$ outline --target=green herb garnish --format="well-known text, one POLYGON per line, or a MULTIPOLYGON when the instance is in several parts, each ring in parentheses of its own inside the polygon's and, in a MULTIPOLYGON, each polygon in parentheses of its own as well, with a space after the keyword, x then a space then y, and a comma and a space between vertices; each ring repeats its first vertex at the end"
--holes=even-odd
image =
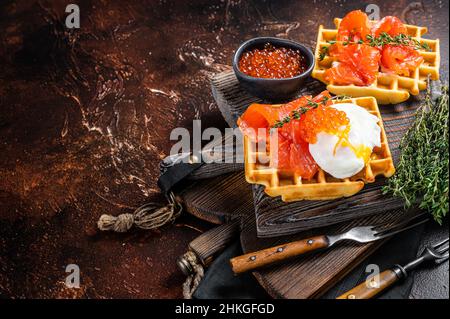
POLYGON ((443 86, 441 94, 436 100, 432 100, 430 89, 430 83, 428 83, 428 91, 424 101, 417 111, 415 121, 400 143, 400 159, 394 176, 390 178, 387 185, 383 187, 383 193, 389 193, 404 199, 406 208, 417 204, 422 209, 431 213, 436 221, 440 224, 449 211, 449 146, 448 137, 449 105, 448 86, 443 86))
POLYGON ((291 114, 278 121, 276 121, 272 128, 280 128, 294 119, 300 119, 301 115, 302 115, 308 111, 316 108, 320 105, 326 105, 327 102, 331 100, 340 101, 350 98, 347 96, 343 95, 339 95, 331 98, 325 97, 319 102, 315 102, 309 99, 307 101, 307 105, 310 107, 301 107, 298 109, 291 112, 291 114))
POLYGON ((393 37, 387 33, 383 32, 378 37, 374 37, 371 35, 367 35, 366 38, 370 46, 381 46, 389 44, 394 45, 403 45, 410 46, 417 50, 422 49, 427 51, 431 51, 431 49, 427 43, 421 43, 417 40, 408 35, 402 34, 397 35, 393 37))
MULTIPOLYGON (((412 47, 416 50, 422 49, 426 51, 432 51, 430 47, 426 42, 422 43, 408 35, 402 34, 392 37, 388 33, 384 32, 377 37, 370 35, 366 35, 367 44, 373 47, 388 45, 404 45, 412 47)), ((319 53, 319 60, 322 61, 329 53, 329 47, 323 45, 319 53)), ((364 44, 364 41, 361 39, 356 42, 350 41, 344 41, 341 43, 345 46, 351 44, 364 44)), ((326 42, 332 44, 336 43, 335 39, 326 42)))
MULTIPOLYGON (((379 37, 375 37, 371 35, 366 35, 367 44, 373 47, 380 46, 389 45, 404 45, 412 47, 416 50, 422 49, 429 52, 432 51, 430 47, 426 42, 422 43, 408 35, 402 34, 392 37, 387 32, 382 32, 379 37)), ((319 53, 319 60, 322 61, 329 53, 329 47, 323 45, 319 53)), ((356 42, 350 41, 345 41, 342 43, 345 47, 350 44, 364 44, 364 41, 361 39, 356 42)), ((326 42, 330 44, 335 44, 336 42, 335 40, 331 40, 326 42)))

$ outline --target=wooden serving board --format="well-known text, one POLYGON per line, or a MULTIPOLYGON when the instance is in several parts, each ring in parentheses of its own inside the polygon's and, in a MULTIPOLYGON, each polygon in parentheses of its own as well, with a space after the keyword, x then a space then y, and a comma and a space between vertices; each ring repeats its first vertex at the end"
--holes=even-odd
MULTIPOLYGON (((240 236, 242 248, 245 253, 318 234, 330 234, 342 231, 356 225, 380 224, 385 222, 392 223, 404 219, 406 213, 401 210, 386 211, 377 207, 382 214, 371 214, 372 216, 363 216, 350 222, 342 223, 320 228, 317 228, 314 219, 309 220, 310 226, 315 229, 306 231, 292 230, 297 234, 285 236, 270 238, 260 238, 260 228, 257 227, 261 214, 255 214, 254 204, 255 196, 263 188, 249 185, 245 180, 244 173, 241 171, 190 183, 176 194, 183 203, 188 212, 200 218, 216 224, 226 223, 235 218, 242 219, 240 236)), ((275 298, 317 298, 334 285, 380 246, 384 242, 379 242, 363 245, 352 243, 342 244, 331 250, 300 257, 289 262, 253 273, 261 285, 275 298)), ((231 91, 227 99, 228 103, 222 105, 222 113, 232 127, 235 122, 236 116, 241 113, 232 113, 233 108, 224 108, 229 102, 249 104, 257 99, 243 95, 238 86, 235 92, 231 91)), ((222 74, 227 82, 234 83, 232 74, 222 74)), ((208 240, 202 240, 203 250, 207 252, 211 248, 207 247, 208 240)), ((275 207, 273 211, 273 215, 280 215, 280 210, 275 207)), ((362 191, 362 198, 371 196, 362 191)), ((347 205, 341 209, 350 209, 352 205, 347 205)), ((314 217, 314 209, 310 207, 311 212, 314 217)), ((325 204, 323 210, 330 209, 325 204)), ((331 212, 336 215, 337 211, 331 212)), ((309 85, 314 86, 314 82, 309 85)))
MULTIPOLYGON (((390 223, 407 218, 406 214, 413 214, 398 210, 357 219, 351 222, 317 229, 310 231, 304 231, 294 235, 272 238, 257 238, 256 221, 254 212, 253 195, 249 184, 245 182, 243 172, 238 172, 191 183, 176 194, 188 212, 202 219, 218 224, 228 222, 235 218, 240 219, 241 223, 240 237, 242 248, 245 253, 318 234, 332 234, 359 225, 390 223)), ((319 297, 335 284, 379 247, 384 241, 362 245, 354 243, 341 244, 330 250, 300 257, 288 262, 253 273, 258 281, 273 298, 315 298, 319 297)), ((216 250, 215 244, 220 241, 216 238, 202 238, 202 252, 207 255, 216 250)))
MULTIPOLYGON (((259 282, 273 297, 288 298, 305 298, 318 297, 354 267, 375 251, 379 243, 375 245, 341 245, 335 250, 298 258, 281 266, 275 266, 269 270, 259 271, 254 273, 259 282)), ((222 196, 220 192, 230 192, 231 189, 203 187, 201 180, 182 195, 188 210, 195 215, 219 223, 235 217, 235 211, 229 207, 230 202, 223 202, 216 200, 222 196)), ((250 103, 259 101, 258 99, 241 92, 232 73, 222 73, 215 76, 212 80, 212 92, 225 119, 231 127, 235 127, 236 119, 250 103), (229 88, 226 90, 220 90, 219 84, 229 88), (234 105, 241 105, 243 109, 235 109, 234 105)), ((390 6, 383 8, 387 13, 398 16, 405 20, 410 16, 414 19, 417 15, 412 15, 410 11, 419 10, 420 16, 424 19, 423 24, 428 26, 430 30, 430 37, 435 38, 439 37, 443 40, 441 44, 442 52, 448 51, 448 28, 444 22, 446 17, 434 14, 431 19, 423 12, 439 12, 438 4, 433 2, 425 2, 419 9, 411 4, 406 7, 402 5, 390 6)), ((280 242, 292 240, 297 237, 303 237, 307 233, 280 237, 270 239, 266 238, 262 239, 257 237, 256 219, 244 225, 241 234, 242 247, 245 253, 257 250, 280 242)), ((254 216, 253 203, 253 195, 244 179, 237 179, 233 176, 233 181, 228 184, 239 197, 233 197, 233 202, 240 201, 247 208, 240 210, 254 216)), ((393 116, 399 115, 401 117, 411 119, 417 102, 412 98, 407 102, 400 105, 382 107, 382 110, 388 108, 393 116)), ((344 16, 348 11, 345 5, 333 11, 319 12, 320 20, 331 22, 334 16, 344 16)), ((443 54, 441 64, 441 77, 448 80, 448 55, 443 54)), ((389 125, 385 125, 386 132, 390 134, 403 130, 402 125, 394 121, 389 125)), ((398 157, 397 149, 400 139, 400 135, 394 138, 388 138, 394 158, 398 157)), ((393 214, 403 216, 402 212, 380 214, 365 218, 375 222, 393 214)), ((308 35, 300 31, 297 34, 303 42, 314 43, 315 34, 308 35)), ((219 177, 212 180, 210 186, 220 182, 226 187, 228 177, 219 177)), ((321 90, 325 87, 318 82, 309 83, 309 89, 321 90)), ((260 219, 258 233, 264 233, 266 222, 260 219)), ((323 231, 334 229, 341 226, 324 227, 323 231)), ((389 114, 384 119, 389 120, 389 114)))
POLYGON ((254 207, 251 186, 245 182, 245 177, 243 171, 207 179, 195 181, 191 183, 186 187, 177 192, 176 195, 179 201, 184 204, 185 209, 191 214, 203 220, 216 224, 221 224, 226 223, 234 218, 251 214, 254 215, 254 207))
MULTIPOLYGON (((390 196, 382 195, 381 188, 384 183, 384 179, 379 177, 375 183, 367 184, 362 191, 351 197, 327 201, 310 201, 284 202, 278 197, 271 197, 265 194, 263 185, 252 185, 255 204, 257 236, 262 238, 294 234, 301 231, 313 228, 322 227, 361 217, 374 215, 383 211, 403 208, 403 202, 390 196)), ((241 88, 233 72, 227 71, 214 76, 211 81, 213 95, 225 119, 231 127, 236 127, 236 121, 252 102, 261 102, 261 100, 251 96, 241 88)), ((418 104, 411 98, 409 101, 398 105, 383 105, 379 106, 392 155, 396 164, 399 157, 399 144, 402 137, 413 121, 416 108, 418 104)), ((316 80, 310 78, 298 95, 310 94, 315 95, 325 90, 325 86, 316 80)))

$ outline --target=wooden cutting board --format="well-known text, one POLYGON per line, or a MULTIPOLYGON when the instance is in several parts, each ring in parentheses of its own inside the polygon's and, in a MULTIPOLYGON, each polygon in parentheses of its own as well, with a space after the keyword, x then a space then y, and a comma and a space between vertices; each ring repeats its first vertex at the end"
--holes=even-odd
MULTIPOLYGON (((190 213, 202 219, 218 224, 227 222, 234 218, 241 218, 241 230, 240 237, 242 248, 245 253, 317 234, 330 234, 346 230, 353 226, 386 223, 394 223, 398 220, 402 220, 412 213, 399 210, 362 218, 346 223, 308 231, 301 232, 295 235, 272 238, 258 238, 256 230, 256 220, 254 212, 253 195, 249 184, 245 181, 243 172, 239 172, 195 182, 177 192, 177 196, 183 203, 186 210, 190 213)), ((330 250, 297 258, 289 262, 260 271, 253 272, 258 281, 273 298, 316 298, 324 293, 379 247, 384 242, 380 242, 362 245, 353 243, 342 244, 330 250)), ((215 247, 201 247, 205 251, 212 251, 215 247)), ((202 240, 203 244, 209 241, 202 240)))
POLYGON ((216 224, 228 223, 231 219, 241 216, 254 215, 254 209, 251 185, 245 182, 245 177, 243 171, 193 182, 176 193, 178 200, 182 202, 189 213, 203 220, 216 224))
MULTIPOLYGON (((328 201, 310 201, 284 202, 278 197, 271 197, 265 194, 263 185, 252 185, 255 206, 257 235, 262 238, 294 234, 298 232, 312 228, 322 227, 365 216, 370 216, 386 210, 400 209, 404 206, 401 200, 382 194, 381 188, 384 183, 384 178, 378 177, 376 182, 365 185, 363 190, 351 197, 328 201)), ((252 102, 261 102, 261 100, 251 96, 241 88, 233 72, 227 71, 216 75, 211 79, 213 95, 225 119, 231 127, 236 127, 237 119, 247 108, 252 102)), ((390 149, 395 163, 399 161, 399 144, 402 137, 413 121, 416 108, 418 104, 413 98, 406 102, 396 105, 379 105, 390 149)), ((318 80, 308 79, 303 88, 298 95, 310 94, 315 95, 326 89, 318 80)))
MULTIPOLYGON (((245 222, 241 223, 241 232, 240 237, 243 251, 247 253, 271 246, 317 234, 330 234, 343 231, 357 225, 388 223, 394 223, 405 218, 407 213, 400 210, 393 210, 386 212, 379 210, 383 214, 373 214, 348 222, 307 231, 293 230, 297 233, 293 235, 271 238, 261 238, 257 225, 262 215, 255 214, 254 203, 254 196, 259 187, 249 185, 245 180, 243 171, 203 180, 199 180, 192 183, 177 193, 178 197, 184 204, 188 212, 200 218, 216 224, 226 223, 234 218, 240 218, 245 222), (241 218, 243 216, 250 216, 250 218, 241 218)), ((334 285, 380 246, 384 242, 379 242, 363 245, 352 243, 341 244, 332 250, 300 257, 289 262, 253 273, 258 281, 273 298, 317 298, 334 285)), ((237 116, 242 112, 233 113, 236 108, 224 106, 249 104, 257 100, 252 97, 244 95, 238 86, 235 90, 227 91, 226 102, 221 108, 225 119, 233 126, 237 116)), ((220 83, 228 81, 232 88, 235 84, 233 74, 224 73, 220 83)), ((216 98, 218 92, 213 85, 213 92, 216 98)), ((273 214, 278 216, 279 210, 274 208, 273 214)), ((313 89, 316 84, 312 82, 308 88, 313 89)))
MULTIPOLYGON (((378 247, 374 245, 341 245, 335 250, 299 258, 281 266, 272 267, 270 270, 260 271, 254 273, 259 282, 273 297, 288 298, 301 298, 318 297, 378 247)), ((223 187, 216 188, 202 187, 200 182, 183 195, 189 211, 198 216, 206 216, 207 220, 219 223, 234 217, 235 211, 229 209, 230 202, 217 201, 222 192, 229 192, 226 181, 229 177, 219 177, 212 180, 210 186, 222 183, 223 187)), ((244 107, 259 100, 247 94, 234 94, 241 90, 236 84, 233 74, 222 73, 213 78, 212 89, 215 100, 225 102, 219 106, 225 119, 230 126, 234 127, 237 118, 244 109, 233 109, 229 105, 240 105, 244 107), (229 81, 229 90, 225 91, 216 90, 218 80, 224 85, 229 81), (216 77, 222 77, 222 82, 216 77)), ((424 25, 429 26, 431 38, 441 38, 442 52, 448 51, 448 28, 441 18, 439 14, 425 15, 423 10, 436 13, 438 5, 431 2, 427 2, 418 9, 424 25)), ((242 228, 241 241, 244 252, 250 252, 280 242, 292 240, 296 237, 302 237, 307 234, 301 234, 273 239, 266 238, 262 239, 257 238, 256 227, 256 218, 242 228)), ((247 212, 254 216, 253 206, 253 194, 248 189, 248 184, 244 181, 243 174, 241 179, 234 176, 233 181, 228 184, 240 196, 232 198, 235 203, 240 202, 246 207, 242 212, 247 212)), ((389 108, 393 114, 403 111, 404 118, 411 119, 417 101, 413 99, 400 105, 382 107, 389 108)), ((418 10, 412 3, 406 7, 402 5, 388 6, 384 8, 387 13, 399 16, 405 20, 411 10, 418 10)), ((441 64, 442 77, 448 80, 448 55, 443 54, 441 64)), ((398 147, 400 136, 388 139, 394 156, 398 157, 398 152, 394 148, 398 147)), ((332 16, 342 16, 349 10, 344 7, 333 11, 327 19, 320 17, 325 21, 331 21, 332 16)), ((403 216, 402 212, 380 214, 364 219, 375 219, 390 218, 391 214, 403 216)), ((386 131, 392 133, 402 129, 400 124, 393 122, 390 126, 385 126, 386 131)), ((314 33, 309 40, 307 35, 300 34, 304 42, 314 43, 314 33)), ((317 82, 309 88, 319 90, 324 87, 317 82)), ((264 222, 261 227, 268 224, 264 222)))

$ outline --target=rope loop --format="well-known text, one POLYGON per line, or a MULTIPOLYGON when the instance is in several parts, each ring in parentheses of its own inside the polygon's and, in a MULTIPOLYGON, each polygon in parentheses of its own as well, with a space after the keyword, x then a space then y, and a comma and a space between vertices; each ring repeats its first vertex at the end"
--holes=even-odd
POLYGON ((169 203, 165 206, 155 203, 147 203, 136 209, 132 214, 128 213, 117 215, 119 216, 114 216, 106 214, 101 215, 97 223, 98 228, 103 231, 112 231, 122 233, 127 231, 132 228, 133 225, 138 228, 149 230, 158 228, 170 222, 173 222, 181 213, 182 209, 181 205, 177 202, 173 193, 170 193, 168 197, 169 203))
POLYGON ((193 294, 198 287, 204 275, 204 269, 202 265, 198 260, 196 256, 192 251, 188 251, 182 256, 190 265, 193 271, 191 275, 189 275, 183 285, 183 295, 184 299, 192 299, 193 294))

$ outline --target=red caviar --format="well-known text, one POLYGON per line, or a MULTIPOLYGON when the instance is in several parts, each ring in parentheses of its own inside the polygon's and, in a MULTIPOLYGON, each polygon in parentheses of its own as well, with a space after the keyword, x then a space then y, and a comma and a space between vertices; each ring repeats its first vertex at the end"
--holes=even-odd
POLYGON ((309 110, 309 111, 302 115, 299 121, 299 133, 304 141, 313 144, 317 142, 317 134, 321 132, 336 135, 349 125, 349 120, 346 113, 331 107, 320 104, 317 108, 309 110))
POLYGON ((279 47, 275 47, 268 42, 263 49, 255 49, 245 52, 241 57, 239 63, 239 69, 244 73, 250 76, 260 78, 290 78, 301 74, 306 71, 307 64, 306 59, 299 50, 294 50, 289 48, 279 47))

